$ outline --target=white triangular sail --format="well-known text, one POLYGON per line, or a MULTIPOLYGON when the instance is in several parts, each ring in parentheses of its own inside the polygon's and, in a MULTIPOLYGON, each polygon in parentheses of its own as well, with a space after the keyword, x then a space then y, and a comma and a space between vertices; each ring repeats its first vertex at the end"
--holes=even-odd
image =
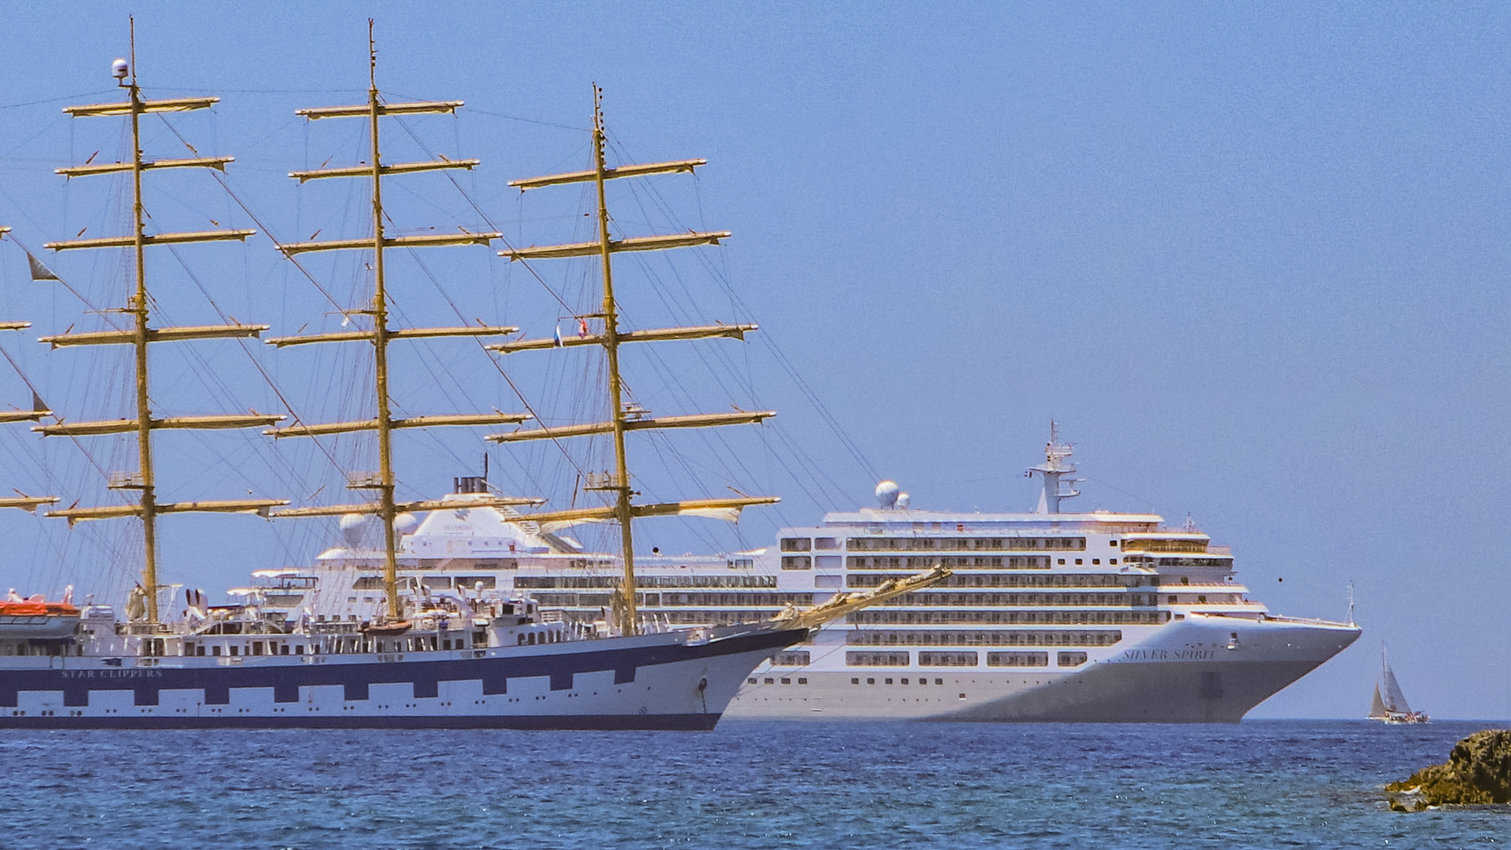
POLYGON ((1381 684, 1383 688, 1383 700, 1385 709, 1392 713, 1408 713, 1412 711, 1396 678, 1387 661, 1382 661, 1382 666, 1381 684))
POLYGON ((1374 688, 1370 708, 1367 717, 1370 719, 1385 719, 1388 715, 1387 709, 1382 699, 1378 683, 1374 688))

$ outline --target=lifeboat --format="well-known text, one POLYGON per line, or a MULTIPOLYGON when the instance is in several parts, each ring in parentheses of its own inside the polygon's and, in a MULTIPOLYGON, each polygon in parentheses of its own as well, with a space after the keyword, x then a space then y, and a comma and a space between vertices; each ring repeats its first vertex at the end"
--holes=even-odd
POLYGON ((65 601, 49 602, 38 595, 25 599, 14 598, 0 602, 0 638, 57 639, 70 637, 74 634, 80 618, 80 610, 67 598, 72 594, 65 594, 65 601))
POLYGON ((71 586, 63 592, 62 602, 49 602, 39 593, 23 599, 13 588, 9 597, 0 602, 0 638, 55 640, 73 636, 79 625, 79 610, 74 603, 74 590, 71 586))

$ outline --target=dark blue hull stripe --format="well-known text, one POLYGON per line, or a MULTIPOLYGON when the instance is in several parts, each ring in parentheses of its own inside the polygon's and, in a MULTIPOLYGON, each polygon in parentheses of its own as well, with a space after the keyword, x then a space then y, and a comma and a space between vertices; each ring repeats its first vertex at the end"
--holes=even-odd
MULTIPOLYGON (((136 706, 156 706, 161 690, 203 690, 205 705, 229 705, 231 688, 273 688, 275 703, 297 703, 301 686, 342 685, 346 701, 368 700, 370 685, 410 683, 416 698, 435 697, 441 681, 481 681, 484 695, 506 694, 509 678, 549 677, 551 690, 571 690, 575 674, 612 671, 615 683, 633 682, 637 668, 784 648, 806 638, 806 629, 789 629, 736 636, 697 645, 665 645, 506 657, 445 660, 424 657, 440 653, 411 653, 415 661, 359 662, 342 655, 321 655, 319 664, 303 661, 312 656, 277 656, 288 663, 268 664, 265 657, 248 656, 244 666, 148 667, 0 670, 0 707, 16 708, 20 691, 62 691, 64 707, 86 707, 90 691, 133 691, 136 706)), ((205 725, 232 725, 248 718, 224 718, 205 725)), ((24 718, 28 720, 67 720, 71 718, 24 718)), ((541 648, 558 648, 572 644, 556 644, 541 648)), ((346 726, 359 718, 344 718, 346 726)), ((79 659, 63 658, 64 665, 79 659)), ((605 639, 604 644, 625 639, 605 639)), ((0 723, 13 719, 0 716, 0 723)))
POLYGON ((143 730, 244 728, 249 729, 329 728, 350 729, 507 729, 530 730, 667 730, 704 731, 714 729, 720 714, 555 715, 545 716, 520 715, 432 716, 403 715, 364 717, 346 716, 310 717, 282 716, 174 717, 124 717, 118 716, 84 717, 35 716, 19 717, 0 716, 0 729, 128 729, 143 730))

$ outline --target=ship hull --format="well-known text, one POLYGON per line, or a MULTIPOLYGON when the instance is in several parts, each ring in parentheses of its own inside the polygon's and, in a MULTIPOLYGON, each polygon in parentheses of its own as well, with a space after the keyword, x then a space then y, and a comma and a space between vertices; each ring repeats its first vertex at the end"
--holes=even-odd
POLYGON ((772 653, 807 637, 807 629, 730 628, 710 630, 698 640, 683 632, 514 648, 409 654, 191 658, 16 657, 0 659, 0 728, 507 728, 530 729, 712 729, 748 672, 772 653))
POLYGON ((1359 628, 1345 624, 1272 620, 1256 621, 1217 617, 1196 617, 1161 629, 1136 646, 1119 649, 1076 670, 929 670, 906 668, 836 671, 790 669, 774 674, 762 671, 756 684, 747 683, 726 713, 729 718, 837 720, 860 719, 1007 722, 1238 722, 1252 708, 1328 660, 1357 639, 1359 628))

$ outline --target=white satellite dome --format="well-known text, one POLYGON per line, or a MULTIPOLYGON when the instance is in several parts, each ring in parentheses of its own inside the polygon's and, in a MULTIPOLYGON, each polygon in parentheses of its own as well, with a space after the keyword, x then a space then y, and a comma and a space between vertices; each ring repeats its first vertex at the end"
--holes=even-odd
POLYGON ((413 533, 419 527, 419 521, 415 515, 409 512, 405 512, 397 515, 394 520, 394 528, 395 532, 401 535, 408 535, 413 533))
POLYGON ((897 508, 904 510, 908 509, 910 505, 910 494, 906 492, 902 492, 897 496, 896 503, 897 508))
POLYGON ((343 537, 349 547, 357 547, 369 521, 368 515, 351 513, 342 515, 339 521, 339 526, 343 537))
POLYGON ((895 504, 898 498, 900 491, 899 486, 894 482, 890 480, 883 480, 875 487, 875 496, 882 508, 892 508, 895 504))

